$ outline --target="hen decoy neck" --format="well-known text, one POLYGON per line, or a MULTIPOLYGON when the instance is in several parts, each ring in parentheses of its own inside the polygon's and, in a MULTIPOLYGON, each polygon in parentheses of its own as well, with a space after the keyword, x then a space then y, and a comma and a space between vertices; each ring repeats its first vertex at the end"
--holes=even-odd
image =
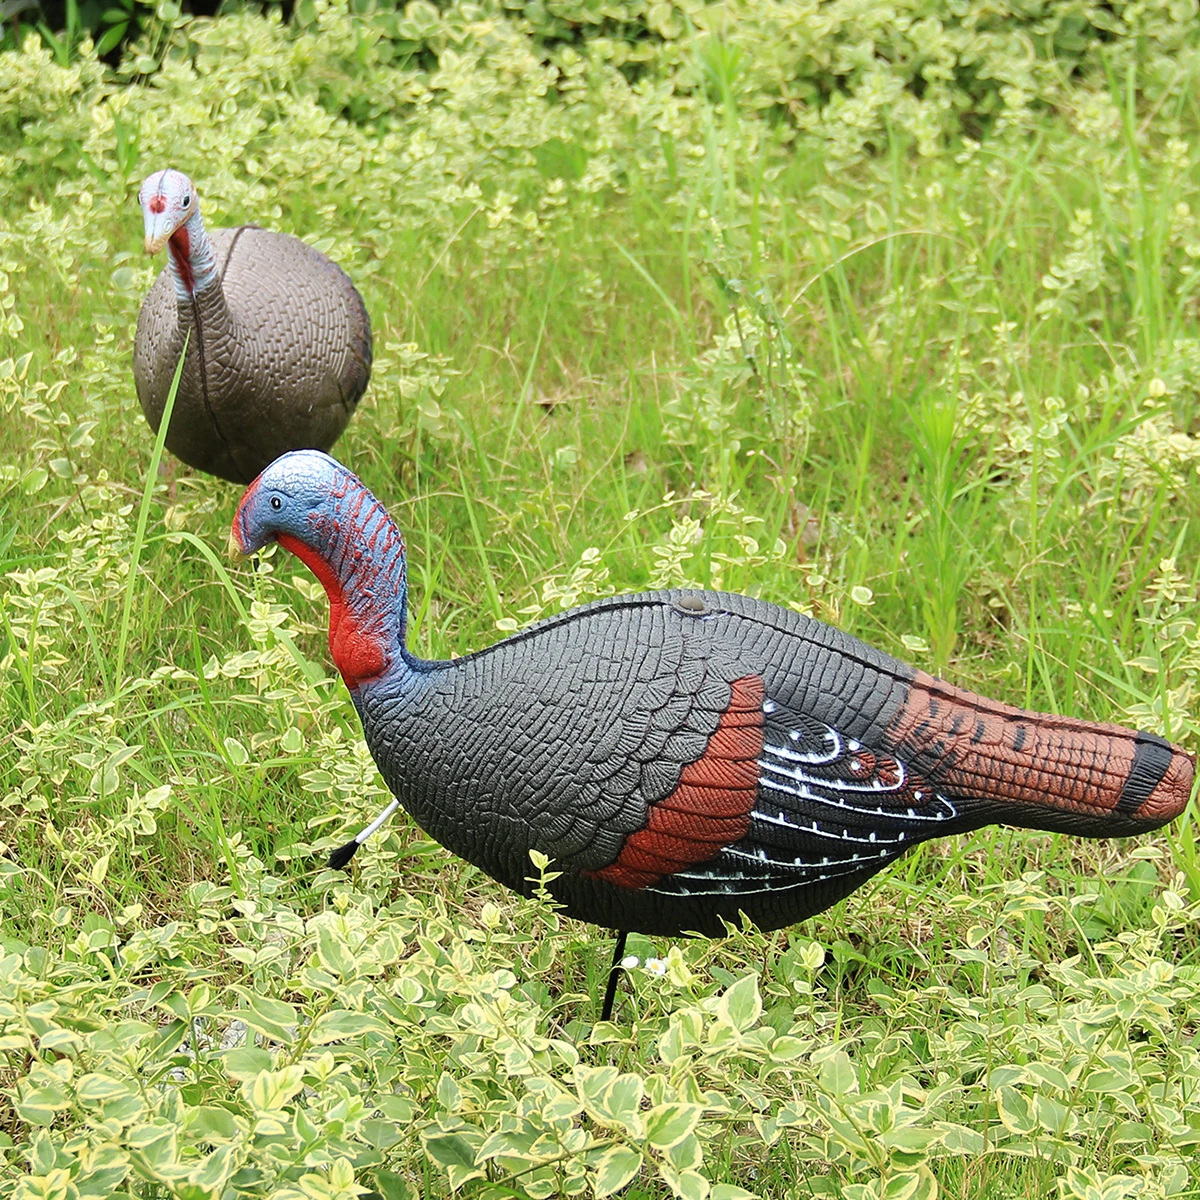
POLYGON ((572 916, 620 930, 718 935, 743 912, 765 931, 787 925, 827 908, 923 840, 997 823, 1095 837, 1126 836, 1158 828, 1184 811, 1193 780, 1193 758, 1153 733, 1022 710, 955 688, 819 621, 739 594, 685 590, 616 596, 547 619, 484 650, 450 661, 423 661, 405 646, 407 584, 404 538, 383 507, 353 474, 326 454, 301 450, 276 460, 246 491, 234 521, 230 546, 246 555, 275 540, 309 566, 329 593, 329 647, 362 722, 367 743, 392 793, 431 837, 522 895, 532 891, 530 850, 542 851, 562 873, 549 888, 572 916))
POLYGON ((191 467, 245 485, 281 453, 302 447, 331 448, 345 427, 369 381, 372 358, 371 326, 363 301, 342 268, 299 239, 250 225, 206 231, 194 183, 178 170, 163 170, 146 177, 139 195, 148 254, 168 249, 168 262, 140 307, 132 366, 139 401, 149 424, 157 433, 185 338, 187 354, 166 440, 167 449, 191 467))

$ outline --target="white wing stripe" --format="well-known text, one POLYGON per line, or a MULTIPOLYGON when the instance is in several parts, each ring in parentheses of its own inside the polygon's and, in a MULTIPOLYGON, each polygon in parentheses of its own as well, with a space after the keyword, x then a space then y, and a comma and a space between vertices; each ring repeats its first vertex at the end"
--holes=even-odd
POLYGON ((906 833, 902 830, 894 837, 881 836, 874 830, 865 837, 854 836, 845 827, 835 831, 822 828, 816 820, 808 822, 789 820, 785 813, 773 814, 756 809, 750 814, 753 819, 823 838, 847 842, 869 844, 899 844, 906 841, 906 833))
POLYGON ((894 818, 922 822, 940 822, 957 817, 957 811, 952 803, 939 794, 935 796, 939 804, 939 809, 931 813, 919 813, 910 807, 903 813, 880 806, 868 807, 853 804, 848 801, 814 792, 811 785, 825 787, 825 781, 806 781, 799 787, 792 787, 779 781, 760 774, 759 781, 760 788, 794 796, 832 809, 872 816, 881 815, 894 818))
MULTIPOLYGON (((764 753, 774 754, 782 760, 813 765, 832 763, 843 754, 844 748, 842 739, 835 729, 827 727, 822 739, 833 747, 829 753, 812 752, 808 753, 797 752, 781 745, 764 744, 764 753)), ((794 740, 799 741, 803 735, 802 731, 793 729, 789 731, 789 736, 794 740)))
MULTIPOLYGON (((780 764, 772 761, 772 757, 782 757, 779 747, 766 743, 763 748, 763 757, 758 760, 759 767, 798 782, 806 782, 836 790, 855 792, 894 792, 904 790, 908 781, 907 771, 903 763, 897 761, 898 777, 894 783, 886 784, 876 779, 860 783, 851 780, 818 778, 798 768, 780 764)), ((816 760, 805 760, 816 766, 816 760)))

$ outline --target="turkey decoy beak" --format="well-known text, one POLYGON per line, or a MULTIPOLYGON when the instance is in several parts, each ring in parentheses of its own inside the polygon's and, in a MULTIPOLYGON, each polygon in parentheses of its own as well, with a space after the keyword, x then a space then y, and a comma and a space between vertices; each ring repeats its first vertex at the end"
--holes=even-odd
POLYGON ((241 562, 252 556, 243 549, 236 532, 231 530, 227 544, 227 555, 229 559, 235 562, 241 562))
POLYGON ((156 255, 165 247, 169 240, 173 231, 169 231, 161 234, 147 232, 144 244, 146 253, 152 256, 156 255))
POLYGON ((144 244, 146 252, 151 255, 157 255, 166 245, 183 223, 178 212, 168 211, 164 206, 161 211, 156 211, 153 206, 143 208, 144 233, 145 237, 144 244))

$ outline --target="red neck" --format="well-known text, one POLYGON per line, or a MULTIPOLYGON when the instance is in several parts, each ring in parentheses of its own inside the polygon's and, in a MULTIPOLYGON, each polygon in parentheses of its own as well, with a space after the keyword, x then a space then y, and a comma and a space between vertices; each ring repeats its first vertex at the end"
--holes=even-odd
POLYGON ((378 678, 387 670, 389 657, 388 648, 380 630, 360 620, 347 604, 341 583, 330 564, 315 550, 290 534, 278 534, 277 542, 305 563, 325 588, 330 603, 329 644, 334 663, 348 686, 352 690, 365 683, 378 678))
POLYGON ((168 243, 170 253, 181 280, 189 293, 194 295, 194 273, 192 268, 190 238, 186 226, 180 226, 171 236, 168 243))

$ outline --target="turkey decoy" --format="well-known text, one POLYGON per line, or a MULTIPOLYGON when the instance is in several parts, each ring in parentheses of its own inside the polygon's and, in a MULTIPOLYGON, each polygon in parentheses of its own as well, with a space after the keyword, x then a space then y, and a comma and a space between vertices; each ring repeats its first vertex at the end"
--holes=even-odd
MULTIPOLYGON (((1182 812, 1190 798, 1193 758, 1152 733, 1016 709, 951 686, 819 621, 741 595, 685 590, 614 596, 545 620, 484 650, 450 661, 422 661, 406 649, 406 561, 403 537, 383 507, 352 473, 326 454, 300 450, 276 460, 246 491, 233 522, 230 550, 248 555, 274 540, 308 565, 329 593, 329 648, 361 719, 368 745, 393 795, 431 836, 518 893, 530 894, 530 850, 548 854, 562 873, 549 887, 569 915, 624 932, 719 935, 743 913, 765 931, 792 924, 835 903, 913 846, 930 838, 999 823, 1093 837, 1124 836, 1156 829, 1182 812)), ((333 857, 343 866, 377 821, 333 857)))
POLYGON ((298 238, 249 225, 206 232, 194 183, 178 170, 161 170, 147 177, 140 190, 147 253, 169 248, 168 262, 143 302, 136 327, 133 368, 139 402, 151 427, 157 431, 186 335, 191 337, 166 441, 173 455, 199 470, 245 485, 281 453, 302 447, 331 448, 346 425, 368 383, 372 359, 372 329, 361 298, 342 268, 298 238))

